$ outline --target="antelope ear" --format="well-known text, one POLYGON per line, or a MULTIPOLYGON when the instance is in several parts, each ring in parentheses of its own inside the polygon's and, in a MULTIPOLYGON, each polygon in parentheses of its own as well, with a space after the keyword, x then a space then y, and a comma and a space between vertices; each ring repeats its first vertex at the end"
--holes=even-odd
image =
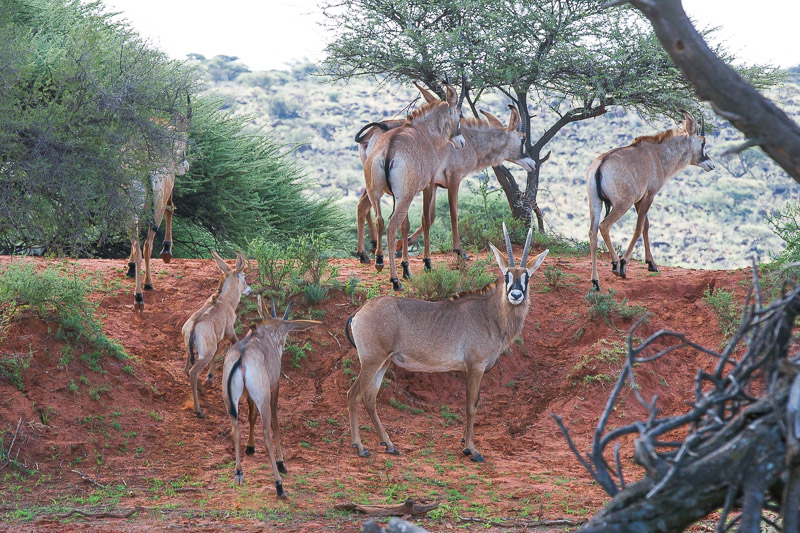
POLYGON ((259 294, 257 297, 257 310, 260 318, 263 319, 267 317, 268 315, 265 308, 262 298, 263 297, 259 294))
POLYGON ((228 273, 231 269, 225 262, 214 250, 210 250, 212 256, 217 264, 218 268, 224 273, 228 273))
POLYGON ((507 259, 490 241, 489 245, 491 249, 494 253, 497 263, 504 275, 506 274, 509 268, 509 264, 507 259))
POLYGON ((509 106, 511 110, 511 114, 508 125, 506 129, 509 131, 515 131, 520 121, 520 116, 518 110, 512 106, 509 106))
POLYGON ((459 96, 455 89, 449 84, 445 84, 446 92, 446 101, 449 106, 454 107, 457 105, 459 96))
POLYGON ((481 110, 480 111, 486 118, 489 123, 490 124, 494 126, 503 128, 505 127, 499 119, 487 111, 481 110))
POLYGON ((549 249, 547 249, 541 253, 535 258, 531 267, 526 267, 529 276, 533 274, 533 272, 537 270, 540 266, 549 252, 549 249))
POLYGON ((426 103, 430 103, 439 100, 426 89, 415 81, 414 84, 418 89, 426 102, 426 103))
POLYGON ((242 272, 244 269, 246 265, 246 260, 244 256, 241 252, 242 251, 237 251, 237 258, 235 266, 237 272, 242 272))
POLYGON ((300 331, 308 329, 314 326, 324 324, 320 321, 308 320, 293 320, 291 321, 286 321, 285 323, 289 330, 295 330, 300 331))

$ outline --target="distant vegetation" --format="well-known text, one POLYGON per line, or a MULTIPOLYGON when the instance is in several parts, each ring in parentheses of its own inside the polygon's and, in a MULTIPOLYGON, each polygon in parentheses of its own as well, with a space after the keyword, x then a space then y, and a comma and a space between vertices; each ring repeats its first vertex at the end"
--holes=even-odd
MULTIPOLYGON (((661 264, 708 268, 730 268, 748 265, 751 254, 767 260, 786 246, 767 224, 766 217, 788 203, 796 205, 800 199, 800 188, 757 148, 727 159, 718 158, 724 150, 742 140, 740 134, 726 122, 710 114, 706 124, 714 129, 707 135, 711 154, 719 164, 716 170, 707 174, 691 166, 672 179, 658 195, 650 212, 655 259, 661 264)), ((224 83, 211 80, 208 86, 224 96, 235 114, 251 114, 255 124, 266 126, 285 144, 296 149, 291 153, 311 178, 310 187, 322 197, 335 193, 350 218, 346 226, 352 230, 350 247, 355 248, 355 204, 363 183, 363 170, 352 135, 364 124, 370 121, 404 116, 417 94, 413 87, 382 84, 380 79, 353 79, 346 85, 329 83, 326 77, 308 75, 314 66, 301 63, 289 71, 245 72, 224 83), (288 116, 284 111, 286 105, 294 110, 288 116)), ((586 168, 597 155, 614 147, 628 144, 636 137, 676 126, 671 120, 649 122, 635 113, 614 109, 602 117, 570 124, 547 146, 554 152, 542 168, 542 189, 539 200, 548 230, 578 241, 586 241, 588 233, 588 214, 585 179, 586 168)), ((800 81, 793 78, 767 94, 788 113, 800 120, 800 81)), ((449 218, 444 194, 437 197, 437 218, 432 230, 434 248, 449 249, 449 218)), ((477 188, 479 180, 468 178, 461 188, 460 200, 462 224, 484 200, 468 190, 470 181, 477 188)), ((507 122, 506 97, 490 93, 481 99, 481 106, 507 122)), ((627 214, 611 233, 622 247, 632 233, 635 215, 627 214)), ((533 130, 538 132, 557 117, 552 109, 543 107, 534 109, 533 130)), ((491 170, 486 175, 499 209, 506 204, 491 170)), ((412 227, 418 224, 421 214, 412 211, 412 227)), ((210 60, 195 58, 194 63, 201 68, 210 60)), ((515 168, 514 175, 524 180, 524 171, 515 168)), ((229 60, 232 69, 239 70, 242 64, 229 60)), ((644 256, 640 245, 633 257, 644 256)))

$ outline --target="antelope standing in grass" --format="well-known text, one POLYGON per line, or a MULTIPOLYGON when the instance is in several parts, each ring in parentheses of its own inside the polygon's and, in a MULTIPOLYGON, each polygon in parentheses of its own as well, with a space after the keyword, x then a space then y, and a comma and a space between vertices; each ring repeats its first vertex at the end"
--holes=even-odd
MULTIPOLYGON (((526 153, 524 147, 524 133, 518 129, 520 118, 516 109, 511 106, 511 114, 508 126, 504 126, 500 120, 488 112, 482 111, 487 120, 465 119, 461 120, 461 129, 466 144, 460 150, 450 146, 446 155, 447 159, 445 168, 435 177, 435 186, 432 191, 429 215, 429 224, 433 223, 435 216, 435 197, 437 187, 447 188, 451 223, 453 247, 455 253, 466 258, 466 254, 461 250, 458 226, 458 194, 460 183, 468 174, 509 161, 519 165, 527 171, 534 171, 536 163, 526 153)), ((375 232, 369 215, 371 206, 366 191, 359 200, 357 211, 358 226, 361 230, 360 238, 363 242, 363 228, 365 218, 369 228, 371 240, 375 241, 375 232)), ((364 136, 365 141, 358 147, 363 161, 370 150, 375 138, 381 136, 384 130, 373 126, 364 136)), ((423 230, 420 226, 409 239, 409 245, 416 242, 423 230)), ((417 85, 428 103, 436 98, 423 88, 417 85)), ((361 263, 370 263, 366 253, 358 253, 361 263)), ((404 269, 403 277, 408 279, 407 265, 403 265, 404 269)), ((391 120, 383 123, 387 129, 391 129, 391 120)), ((402 241, 396 246, 399 252, 402 241)))
MULTIPOLYGON (((198 310, 183 324, 182 331, 186 348, 186 364, 184 372, 190 377, 194 412, 198 417, 203 418, 204 414, 199 404, 198 391, 198 381, 200 373, 212 362, 220 341, 224 338, 233 343, 238 341, 234 328, 237 307, 242 295, 248 295, 252 289, 246 282, 244 270, 247 262, 241 252, 237 252, 235 268, 231 269, 217 253, 211 250, 213 257, 222 273, 218 288, 207 300, 203 306, 198 310)), ((213 365, 212 363, 205 385, 210 385, 213 375, 213 365)))
POLYGON ((255 453, 254 425, 259 412, 261 416, 265 446, 270 458, 278 497, 285 497, 280 473, 286 473, 280 441, 280 433, 277 415, 277 407, 281 369, 281 359, 287 335, 290 331, 307 329, 322 322, 307 320, 288 321, 289 307, 282 318, 277 318, 273 301, 271 317, 267 312, 260 295, 258 301, 259 320, 252 325, 246 336, 228 349, 223 363, 224 403, 232 423, 236 461, 234 479, 237 484, 243 484, 240 449, 240 431, 238 417, 238 404, 241 397, 246 395, 248 407, 249 435, 245 451, 249 456, 255 453), (274 437, 274 447, 270 432, 270 426, 274 437))
MULTIPOLYGON (((378 138, 364 165, 367 195, 376 212, 377 231, 380 236, 386 230, 388 249, 394 250, 398 228, 403 230, 403 264, 408 265, 408 248, 407 243, 409 228, 407 213, 411 202, 418 192, 423 191, 423 206, 424 260, 427 269, 430 265, 430 246, 428 214, 434 179, 441 171, 446 160, 445 153, 450 142, 457 148, 462 148, 465 142, 460 130, 461 111, 460 106, 464 93, 463 85, 460 99, 451 85, 446 85, 446 101, 435 100, 424 105, 409 115, 403 125, 387 132, 378 138), (379 201, 384 192, 393 195, 394 208, 390 221, 385 226, 379 201)), ((395 290, 403 290, 397 276, 395 256, 390 253, 390 280, 395 290)), ((375 269, 382 272, 383 266, 382 239, 377 238, 375 269)), ((359 231, 360 239, 358 253, 364 252, 363 228, 359 231)))
POLYGON ((140 208, 150 205, 148 215, 152 216, 151 220, 141 221, 136 217, 131 221, 128 231, 131 242, 131 251, 128 263, 127 277, 135 278, 134 311, 142 312, 144 308, 143 290, 153 290, 150 263, 154 238, 160 227, 163 218, 166 218, 166 228, 160 257, 166 263, 170 263, 172 256, 172 219, 174 210, 173 195, 175 176, 182 176, 190 169, 186 154, 187 143, 186 138, 191 123, 192 111, 189 96, 187 96, 187 116, 176 111, 174 127, 171 127, 178 136, 173 142, 173 153, 166 161, 162 167, 150 173, 147 183, 133 183, 134 193, 140 196, 140 208), (148 230, 143 250, 139 242, 140 222, 147 222, 148 230), (145 263, 145 277, 143 286, 140 273, 142 257, 145 263))
POLYGON ((362 400, 383 445, 390 454, 400 454, 381 423, 376 411, 376 397, 385 373, 391 363, 410 371, 427 372, 465 371, 467 388, 466 423, 463 453, 478 463, 484 461, 473 441, 473 425, 477 411, 480 385, 483 375, 497 363, 501 353, 520 333, 529 310, 528 286, 532 275, 546 257, 548 249, 541 253, 527 265, 532 229, 529 233, 519 266, 515 264, 509 236, 503 224, 508 258, 489 243, 504 277, 484 288, 438 302, 388 296, 371 299, 346 321, 345 334, 357 350, 361 367, 358 377, 348 392, 348 407, 353 444, 362 458, 370 454, 359 439, 358 407, 362 400))
POLYGON ((587 172, 587 184, 590 213, 590 229, 589 234, 592 265, 592 282, 594 290, 600 290, 597 266, 597 234, 599 230, 612 257, 612 274, 626 278, 626 265, 639 237, 643 236, 646 263, 649 271, 658 272, 650 248, 648 211, 656 194, 673 175, 688 165, 695 165, 708 172, 716 167, 707 154, 704 119, 698 129, 696 119, 685 110, 681 110, 684 116, 683 126, 653 135, 636 138, 631 145, 606 152, 592 162, 587 172), (626 252, 620 259, 610 238, 610 227, 633 206, 637 212, 637 221, 634 233, 626 252), (605 203, 606 215, 601 221, 602 209, 605 203))

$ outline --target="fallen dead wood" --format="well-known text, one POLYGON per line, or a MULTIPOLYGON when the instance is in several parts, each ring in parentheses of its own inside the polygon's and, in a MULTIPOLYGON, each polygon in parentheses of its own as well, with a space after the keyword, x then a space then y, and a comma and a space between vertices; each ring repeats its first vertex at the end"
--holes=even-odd
POLYGON ((93 484, 98 487, 103 489, 107 486, 99 482, 87 474, 77 470, 73 469, 70 471, 74 473, 81 477, 83 481, 93 484))
POLYGON ((112 512, 105 510, 97 511, 85 510, 74 508, 66 513, 58 515, 52 515, 39 518, 43 520, 64 519, 76 514, 88 518, 106 518, 125 519, 142 510, 142 507, 135 507, 131 509, 118 512, 112 512))
POLYGON ((409 498, 403 504, 391 505, 360 505, 352 503, 335 504, 335 510, 346 511, 357 511, 374 517, 391 516, 423 516, 431 510, 438 508, 439 503, 437 502, 430 504, 416 504, 414 500, 409 498))
POLYGON ((459 518, 459 523, 475 523, 494 527, 507 528, 524 528, 529 529, 534 528, 545 527, 549 528, 554 527, 578 527, 586 521, 576 521, 567 519, 545 520, 525 521, 491 520, 474 517, 459 518))

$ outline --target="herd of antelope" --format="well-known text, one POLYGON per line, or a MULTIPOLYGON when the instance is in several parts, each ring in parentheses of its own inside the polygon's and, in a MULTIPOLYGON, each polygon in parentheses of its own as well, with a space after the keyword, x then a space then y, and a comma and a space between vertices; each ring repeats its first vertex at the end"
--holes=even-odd
MULTIPOLYGON (((477 462, 485 461, 475 445, 473 430, 482 376, 496 365, 502 352, 520 334, 531 303, 527 293, 532 275, 547 257, 548 249, 529 259, 532 233, 530 229, 518 264, 515 260, 510 239, 504 223, 505 255, 489 242, 502 276, 489 286, 437 302, 392 296, 373 297, 347 319, 343 331, 359 355, 360 371, 346 395, 353 445, 360 457, 371 455, 360 439, 358 409, 362 402, 387 454, 399 454, 376 412, 376 396, 390 363, 413 372, 463 371, 466 379, 466 422, 462 440, 464 454, 477 462)), ((510 161, 531 172, 538 163, 525 152, 525 134, 518 111, 512 106, 508 125, 483 110, 484 119, 465 119, 460 111, 464 95, 445 83, 445 100, 440 100, 417 84, 425 103, 405 119, 369 123, 355 135, 364 169, 366 188, 358 203, 358 257, 362 263, 371 263, 365 247, 365 222, 375 251, 375 268, 380 272, 384 266, 382 236, 385 230, 392 289, 401 290, 394 252, 401 254, 402 278, 410 278, 408 242, 423 234, 423 264, 430 270, 430 226, 433 221, 435 190, 441 186, 448 190, 454 253, 467 258, 460 245, 457 222, 459 184, 469 173, 510 161), (409 238, 408 206, 419 192, 423 192, 422 227, 409 238), (394 209, 387 225, 384 221, 380 200, 385 193, 391 195, 394 209), (375 227, 369 212, 375 211, 375 227)), ((217 289, 181 328, 187 353, 185 371, 190 381, 195 415, 205 417, 198 396, 213 381, 213 357, 224 338, 232 344, 225 353, 222 382, 223 402, 231 421, 236 460, 233 480, 243 483, 238 404, 242 396, 247 400, 249 431, 245 454, 255 453, 254 425, 261 414, 264 440, 271 463, 278 497, 285 497, 280 473, 285 473, 277 412, 281 358, 288 333, 322 324, 312 320, 289 320, 289 307, 281 318, 257 296, 258 319, 240 340, 235 333, 236 310, 242 296, 251 294, 245 278, 246 258, 239 252, 233 269, 213 251, 212 255, 222 274, 217 289), (198 384, 200 373, 211 366, 204 384, 198 384)), ((679 170, 691 164, 708 171, 715 169, 706 149, 704 122, 699 125, 691 114, 683 110, 684 120, 678 128, 635 139, 631 145, 607 151, 592 162, 587 173, 590 220, 591 275, 592 289, 600 290, 597 268, 597 232, 599 228, 612 257, 612 273, 623 278, 635 243, 643 236, 647 270, 658 271, 650 249, 648 211, 658 190, 679 170), (634 205, 637 212, 636 230, 626 251, 620 259, 610 238, 610 227, 634 205)), ((175 160, 150 175, 153 211, 144 251, 146 269, 144 290, 153 289, 149 263, 153 238, 165 213, 167 226, 162 260, 170 262, 173 177, 187 172, 186 140, 175 143, 175 160)), ((141 313, 144 303, 139 272, 142 255, 138 240, 138 220, 132 220, 129 276, 136 276, 134 310, 141 313)), ((191 118, 191 105, 186 115, 179 116, 174 129, 185 135, 191 118)))

